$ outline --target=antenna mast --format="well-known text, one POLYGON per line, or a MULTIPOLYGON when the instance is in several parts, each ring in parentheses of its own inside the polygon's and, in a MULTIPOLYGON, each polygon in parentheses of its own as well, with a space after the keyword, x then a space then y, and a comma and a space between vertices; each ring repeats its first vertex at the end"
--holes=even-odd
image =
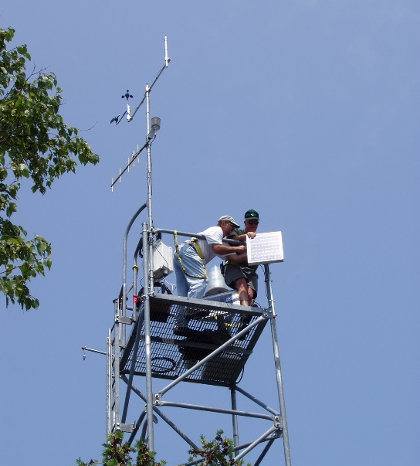
MULTIPOLYGON (((143 98, 131 114, 129 99, 133 97, 128 90, 122 97, 127 99, 126 110, 121 118, 117 117, 112 119, 111 124, 114 120, 118 125, 125 114, 128 122, 132 121, 142 104, 146 101, 146 140, 143 146, 131 155, 125 168, 121 170, 116 179, 110 182, 112 191, 117 181, 121 181, 122 175, 127 171, 143 150, 147 148, 147 201, 137 212, 127 228, 124 239, 123 256, 123 284, 120 298, 115 307, 115 323, 114 330, 116 342, 112 346, 110 335, 108 339, 108 361, 109 371, 115 374, 119 372, 120 348, 125 347, 125 323, 130 319, 126 317, 127 305, 127 288, 126 284, 127 254, 126 242, 128 233, 134 221, 143 209, 147 208, 148 223, 143 223, 142 235, 144 256, 143 271, 145 279, 144 288, 144 314, 145 336, 147 411, 147 420, 153 420, 153 410, 152 373, 150 360, 151 350, 150 325, 150 295, 153 291, 153 267, 149 267, 153 258, 152 250, 153 246, 152 184, 152 169, 151 146, 156 137, 156 133, 160 128, 161 119, 157 117, 150 117, 150 94, 157 81, 163 72, 169 65, 168 46, 167 36, 164 36, 164 64, 157 74, 151 85, 146 84, 145 91, 143 98), (114 345, 113 355, 111 349, 114 345)), ((111 414, 112 408, 110 404, 107 409, 107 425, 109 429, 113 423, 120 427, 119 397, 118 381, 114 380, 115 389, 113 395, 114 415, 111 414)), ((147 422, 149 450, 154 450, 154 442, 153 421, 147 422)), ((137 291, 134 287, 132 296, 136 296, 137 291)), ((107 399, 111 399, 111 393, 107 393, 107 399)))

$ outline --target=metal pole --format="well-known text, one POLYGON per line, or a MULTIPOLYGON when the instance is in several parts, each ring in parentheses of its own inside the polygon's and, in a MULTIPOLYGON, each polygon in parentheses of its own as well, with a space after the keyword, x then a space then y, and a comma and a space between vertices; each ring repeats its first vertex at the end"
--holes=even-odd
MULTIPOLYGON (((113 426, 116 430, 120 428, 119 405, 120 392, 119 388, 120 378, 120 356, 121 352, 120 348, 121 342, 121 326, 117 318, 114 325, 113 339, 111 335, 111 353, 110 351, 112 373, 111 378, 111 389, 113 394, 113 398, 112 402, 114 415, 113 426)), ((115 304, 117 308, 119 308, 118 299, 115 304)), ((115 314, 118 315, 118 309, 115 314)))
POLYGON ((286 412, 283 388, 281 370, 279 349, 275 319, 276 314, 275 314, 273 294, 271 284, 271 278, 268 264, 264 265, 267 295, 269 306, 272 310, 272 316, 270 320, 271 328, 273 351, 275 366, 277 385, 282 421, 282 431, 285 462, 285 466, 291 466, 290 450, 288 433, 286 416, 286 412))
MULTIPOLYGON (((145 287, 144 314, 145 338, 146 375, 147 420, 148 430, 148 444, 149 450, 154 451, 153 419, 153 401, 152 382, 151 359, 151 346, 150 323, 150 285, 148 280, 146 280, 145 287)), ((149 259, 149 248, 145 246, 148 244, 148 234, 147 225, 144 221, 142 230, 144 247, 143 250, 144 254, 143 259, 143 267, 144 277, 148 277, 149 259)))
MULTIPOLYGON (((148 223, 150 228, 154 227, 153 226, 152 213, 152 176, 151 145, 150 140, 147 146, 147 195, 148 217, 148 223)), ((148 84, 146 84, 146 89, 145 93, 146 99, 146 137, 147 139, 150 131, 150 89, 148 84)))
MULTIPOLYGON (((146 384, 147 406, 147 418, 148 444, 149 450, 154 451, 153 404, 152 380, 151 361, 151 347, 150 324, 150 296, 153 291, 153 275, 152 236, 145 223, 143 223, 143 247, 144 255, 143 259, 145 288, 144 319, 145 331, 145 346, 146 368, 146 384)), ((152 171, 151 144, 149 140, 147 147, 147 196, 148 226, 150 230, 153 226, 152 205, 152 171)), ((150 125, 150 89, 147 83, 145 92, 146 102, 146 138, 149 139, 150 125)))
POLYGON ((111 360, 111 329, 109 329, 108 332, 107 342, 106 361, 107 368, 106 373, 106 385, 107 383, 106 390, 106 436, 111 433, 112 426, 112 422, 111 420, 112 416, 111 411, 111 397, 112 383, 111 360))
MULTIPOLYGON (((232 418, 233 438, 233 444, 236 448, 239 444, 238 422, 237 416, 236 414, 232 414, 232 418)), ((237 411, 237 405, 236 390, 235 386, 231 386, 230 388, 231 394, 231 404, 232 410, 237 411)), ((239 454, 239 450, 235 450, 235 456, 239 454)))
POLYGON ((152 168, 151 145, 152 139, 149 138, 151 128, 150 121, 150 95, 151 87, 147 83, 145 92, 146 102, 146 139, 149 141, 147 147, 147 196, 148 224, 149 228, 147 236, 148 241, 146 243, 143 236, 143 248, 144 250, 148 249, 148 260, 143 262, 148 264, 148 271, 144 273, 145 286, 146 292, 151 294, 154 290, 153 263, 153 240, 151 231, 153 228, 152 203, 152 168))
MULTIPOLYGON (((114 316, 114 325, 108 336, 107 349, 107 427, 109 431, 120 428, 120 414, 119 410, 120 394, 119 386, 120 374, 120 361, 121 351, 126 345, 127 283, 127 239, 128 233, 134 221, 142 210, 147 207, 148 215, 148 223, 143 223, 142 235, 144 258, 143 262, 145 298, 144 305, 145 353, 146 363, 147 419, 149 442, 149 449, 154 450, 153 427, 153 403, 151 359, 150 312, 150 297, 154 291, 153 262, 153 236, 152 231, 153 227, 152 204, 152 177, 151 144, 154 138, 150 132, 150 103, 149 96, 150 92, 165 68, 167 68, 170 61, 168 54, 167 36, 164 40, 165 48, 165 64, 160 71, 150 86, 146 84, 145 96, 132 114, 127 100, 127 120, 131 121, 143 102, 146 101, 146 141, 143 147, 135 153, 136 158, 143 149, 147 147, 147 201, 137 212, 129 224, 124 236, 123 253, 122 287, 118 298, 115 303, 114 316)), ((134 295, 137 295, 137 265, 135 260, 134 286, 134 295)), ((136 321, 136 302, 133 302, 133 310, 132 321, 136 321)), ((125 418, 129 400, 128 395, 123 415, 125 418)), ((129 170, 130 161, 125 169, 129 170)), ((122 172, 118 178, 121 179, 122 172)), ((134 360, 137 355, 133 355, 134 360)))

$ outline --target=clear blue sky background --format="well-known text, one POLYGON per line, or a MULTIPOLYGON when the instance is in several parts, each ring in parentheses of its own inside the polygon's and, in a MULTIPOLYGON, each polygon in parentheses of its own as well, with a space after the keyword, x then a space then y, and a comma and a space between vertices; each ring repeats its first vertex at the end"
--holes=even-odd
MULTIPOLYGON (((419 421, 419 239, 420 4, 413 0, 185 1, 142 2, 14 0, 3 4, 0 14, 0 26, 16 28, 15 44, 27 43, 36 68, 47 67, 56 73, 65 101, 61 112, 69 124, 88 130, 83 134, 101 158, 99 166, 83 168, 58 180, 46 195, 31 194, 28 185, 21 191, 16 218, 33 234, 40 234, 53 243, 53 267, 46 277, 34 280, 31 291, 42 301, 39 309, 26 313, 16 307, 2 308, 0 414, 1 464, 72 466, 79 455, 86 460, 99 457, 105 437, 105 359, 92 353, 82 362, 82 344, 104 351, 108 328, 113 324, 113 301, 122 285, 122 235, 133 214, 147 198, 144 156, 111 194, 110 184, 134 149, 145 141, 145 110, 142 106, 133 122, 110 125, 110 119, 126 109, 121 95, 130 89, 133 109, 163 64, 163 36, 168 35, 170 63, 151 94, 151 114, 162 117, 161 129, 153 146, 153 214, 155 226, 197 232, 211 225, 225 212, 240 220, 248 207, 260 211, 260 231, 283 231, 285 263, 272 265, 272 269, 292 460, 293 465, 387 466, 420 464, 419 421)), ((275 405, 270 334, 266 328, 244 374, 251 391, 275 405)), ((186 447, 159 434, 159 423, 155 441, 159 456, 173 465, 186 459, 186 447)), ((218 426, 230 433, 230 421, 223 427, 219 419, 204 425, 199 415, 188 412, 188 424, 211 438, 218 426)), ((263 464, 283 464, 282 442, 276 442, 263 464)), ((187 400, 206 387, 190 385, 179 390, 187 400)), ((227 389, 211 389, 207 399, 229 397, 227 389)), ((136 224, 134 236, 142 229, 136 224)))

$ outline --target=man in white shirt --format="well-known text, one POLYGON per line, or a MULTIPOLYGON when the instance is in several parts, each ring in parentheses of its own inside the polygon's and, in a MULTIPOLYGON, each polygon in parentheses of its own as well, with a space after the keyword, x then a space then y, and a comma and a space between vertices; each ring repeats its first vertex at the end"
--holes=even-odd
MULTIPOLYGON (((179 296, 183 296, 195 298, 203 298, 208 282, 206 270, 206 264, 216 256, 223 258, 228 255, 233 254, 240 254, 246 251, 246 245, 232 245, 222 242, 223 238, 231 235, 235 228, 239 228, 239 224, 229 215, 224 215, 217 221, 217 226, 213 226, 198 234, 203 235, 205 239, 192 238, 182 243, 179 247, 177 245, 174 255, 174 267, 176 278, 177 292, 179 296)), ((181 335, 187 326, 184 312, 181 312, 176 315, 174 333, 181 335)))

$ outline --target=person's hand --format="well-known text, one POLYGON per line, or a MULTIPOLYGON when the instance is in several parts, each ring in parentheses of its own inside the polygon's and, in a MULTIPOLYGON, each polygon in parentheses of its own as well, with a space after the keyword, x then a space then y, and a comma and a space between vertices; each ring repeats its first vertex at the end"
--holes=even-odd
POLYGON ((256 232, 248 232, 247 235, 250 239, 252 239, 256 237, 256 232))
POLYGON ((236 250, 236 254, 240 254, 246 251, 246 246, 244 245, 240 245, 235 248, 237 248, 236 250))

